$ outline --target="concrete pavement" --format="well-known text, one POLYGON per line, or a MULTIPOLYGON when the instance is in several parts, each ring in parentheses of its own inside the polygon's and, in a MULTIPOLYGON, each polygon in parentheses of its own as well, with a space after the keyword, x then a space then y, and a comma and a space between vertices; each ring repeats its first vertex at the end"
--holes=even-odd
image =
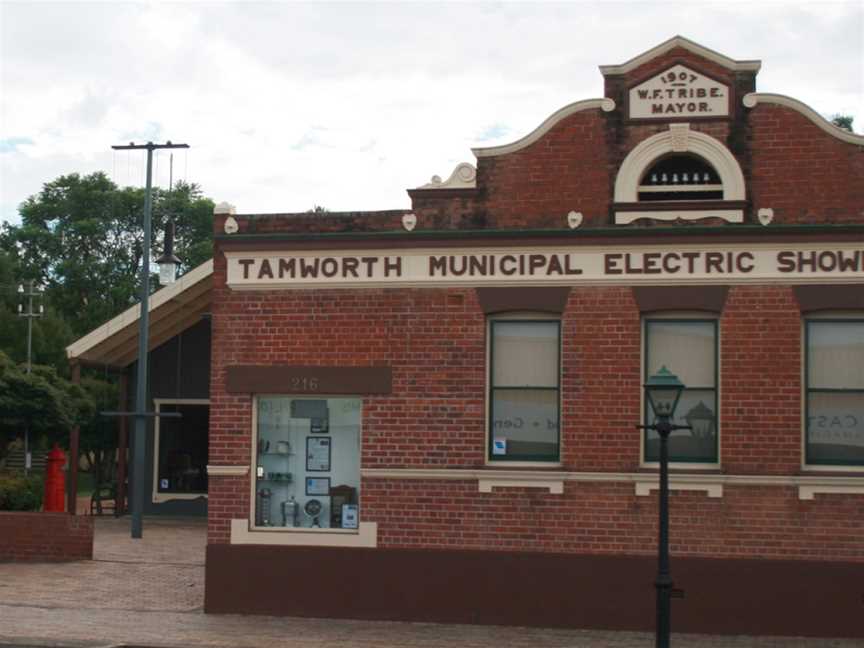
MULTIPOLYGON (((653 645, 653 635, 645 633, 334 620, 203 614, 204 552, 207 531, 204 520, 145 519, 143 540, 130 540, 128 519, 98 518, 93 560, 68 563, 0 563, 0 646, 65 646, 210 647, 253 648, 277 646, 288 648, 442 648, 648 648, 653 645)), ((864 642, 852 640, 674 635, 675 648, 861 648, 864 642)))

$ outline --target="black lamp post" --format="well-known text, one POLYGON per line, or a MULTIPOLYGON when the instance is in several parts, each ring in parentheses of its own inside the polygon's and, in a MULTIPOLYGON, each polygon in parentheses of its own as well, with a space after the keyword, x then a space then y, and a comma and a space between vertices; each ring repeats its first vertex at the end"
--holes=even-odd
POLYGON ((671 423, 681 394, 685 385, 663 365, 658 373, 651 376, 644 385, 647 400, 655 417, 654 424, 638 427, 657 431, 660 441, 659 525, 658 544, 658 569, 655 583, 656 593, 656 648, 666 648, 670 646, 670 606, 673 589, 673 584, 669 567, 669 551, 668 468, 668 437, 673 430, 690 429, 690 426, 682 426, 671 423))

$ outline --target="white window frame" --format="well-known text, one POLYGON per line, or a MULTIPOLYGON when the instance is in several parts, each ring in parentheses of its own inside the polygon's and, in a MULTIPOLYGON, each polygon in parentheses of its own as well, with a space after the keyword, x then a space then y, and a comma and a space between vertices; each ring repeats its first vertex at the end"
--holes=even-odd
MULTIPOLYGON (((640 417, 644 426, 648 422, 644 420, 646 409, 644 379, 646 371, 647 333, 646 322, 664 320, 683 321, 687 320, 702 321, 712 320, 716 322, 716 338, 715 342, 716 356, 716 378, 717 410, 716 414, 717 458, 715 462, 682 462, 669 460, 670 466, 679 469, 699 471, 710 470, 717 470, 722 464, 722 348, 721 315, 711 312, 698 312, 688 311, 665 311, 654 313, 646 313, 642 315, 640 326, 640 417)), ((640 468, 659 469, 659 461, 645 461, 645 431, 640 431, 640 468)))
POLYGON ((808 322, 816 322, 820 320, 843 320, 860 321, 864 320, 864 312, 844 310, 834 310, 832 311, 822 311, 802 315, 800 333, 801 363, 801 407, 800 414, 801 424, 800 445, 801 467, 802 471, 813 472, 859 473, 864 475, 864 466, 860 465, 814 464, 807 463, 807 434, 808 394, 807 357, 808 353, 806 328, 808 322))
POLYGON ((485 331, 486 335, 485 366, 485 393, 484 406, 485 444, 484 449, 485 465, 498 467, 527 468, 541 468, 558 467, 563 465, 562 461, 564 444, 563 433, 563 358, 564 336, 564 322, 563 313, 561 316, 548 313, 540 313, 532 311, 507 311, 509 312, 491 314, 486 318, 485 331), (497 321, 544 321, 557 322, 559 326, 559 337, 558 344, 559 350, 558 411, 558 461, 542 461, 495 459, 490 456, 490 451, 492 439, 491 421, 492 363, 492 323, 497 321))
MULTIPOLYGON (((161 503, 174 500, 194 500, 203 497, 208 499, 208 493, 185 493, 159 492, 158 487, 159 473, 158 471, 161 417, 157 416, 154 419, 154 436, 152 478, 152 503, 161 503)), ((155 413, 159 413, 163 405, 200 405, 209 407, 210 399, 161 399, 153 399, 155 413)))

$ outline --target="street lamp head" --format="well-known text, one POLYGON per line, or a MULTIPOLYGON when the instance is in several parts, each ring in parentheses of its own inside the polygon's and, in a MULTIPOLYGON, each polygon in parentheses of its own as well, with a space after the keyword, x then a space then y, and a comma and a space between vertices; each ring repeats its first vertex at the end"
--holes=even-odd
POLYGON ((156 261, 160 268, 159 275, 159 283, 164 286, 174 283, 176 276, 176 270, 180 263, 180 259, 173 254, 175 224, 170 220, 166 225, 164 244, 164 252, 156 261))
POLYGON ((681 394, 686 386, 663 365, 657 373, 649 377, 644 386, 647 399, 655 416, 667 418, 672 418, 681 394))

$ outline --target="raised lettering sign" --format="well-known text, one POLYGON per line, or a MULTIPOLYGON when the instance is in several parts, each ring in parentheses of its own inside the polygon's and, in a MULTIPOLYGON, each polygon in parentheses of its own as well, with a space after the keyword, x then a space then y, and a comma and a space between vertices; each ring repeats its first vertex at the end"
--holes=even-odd
POLYGON ((679 64, 648 80, 630 89, 629 94, 629 113, 631 119, 678 119, 684 117, 716 117, 729 115, 729 87, 679 64))
POLYGON ((234 289, 393 286, 471 286, 616 284, 620 285, 721 284, 766 282, 785 283, 864 283, 864 246, 857 244, 816 246, 797 244, 784 246, 687 246, 680 248, 637 246, 615 249, 583 246, 568 248, 514 249, 441 251, 428 250, 366 251, 360 253, 326 252, 301 255, 275 252, 227 252, 227 285, 234 289))

